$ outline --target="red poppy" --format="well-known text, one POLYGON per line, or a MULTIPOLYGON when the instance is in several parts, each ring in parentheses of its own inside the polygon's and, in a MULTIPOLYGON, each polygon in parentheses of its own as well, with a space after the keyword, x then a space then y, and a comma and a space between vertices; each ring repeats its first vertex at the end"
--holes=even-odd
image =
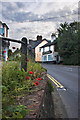
POLYGON ((15 49, 15 47, 11 47, 14 49, 15 49))
POLYGON ((37 80, 41 80, 41 78, 37 78, 37 80))
POLYGON ((7 57, 7 59, 8 59, 8 58, 7 57))
POLYGON ((38 82, 33 83, 36 85, 37 85, 40 83, 38 82))
POLYGON ((6 53, 6 51, 3 52, 6 53))
POLYGON ((33 74, 33 72, 31 71, 28 73, 33 74))
POLYGON ((26 77, 27 81, 30 77, 28 76, 26 77))
POLYGON ((26 60, 29 61, 29 59, 26 60))

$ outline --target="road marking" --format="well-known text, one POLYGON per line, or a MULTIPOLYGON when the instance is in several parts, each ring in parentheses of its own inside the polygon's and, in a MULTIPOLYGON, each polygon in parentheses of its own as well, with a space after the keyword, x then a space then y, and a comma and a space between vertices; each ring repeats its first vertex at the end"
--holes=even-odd
POLYGON ((52 78, 47 75, 49 79, 50 79, 55 83, 57 87, 60 87, 52 78))
POLYGON ((53 81, 55 85, 59 88, 63 88, 64 86, 56 80, 51 76, 48 74, 47 73, 47 77, 53 81))

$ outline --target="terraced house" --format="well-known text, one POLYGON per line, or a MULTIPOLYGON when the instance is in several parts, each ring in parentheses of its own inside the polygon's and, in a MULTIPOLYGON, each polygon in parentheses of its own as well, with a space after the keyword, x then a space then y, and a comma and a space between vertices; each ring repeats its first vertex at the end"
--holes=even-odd
POLYGON ((4 41, 1 41, 2 36, 3 38, 6 37, 7 39, 8 35, 9 27, 8 28, 7 24, 0 21, 0 60, 3 55, 4 60, 7 61, 8 55, 8 51, 10 43, 6 41, 2 40, 4 41), (1 55, 1 53, 2 53, 2 54, 1 55))
POLYGON ((42 62, 48 62, 59 63, 63 60, 62 59, 57 51, 56 47, 57 47, 56 37, 55 34, 52 34, 51 37, 51 41, 49 40, 43 39, 45 40, 43 40, 34 47, 35 49, 35 61, 42 62))
POLYGON ((42 62, 42 55, 41 46, 42 46, 50 42, 50 40, 44 39, 43 40, 38 43, 38 44, 33 47, 33 48, 35 51, 35 61, 40 62, 42 62))

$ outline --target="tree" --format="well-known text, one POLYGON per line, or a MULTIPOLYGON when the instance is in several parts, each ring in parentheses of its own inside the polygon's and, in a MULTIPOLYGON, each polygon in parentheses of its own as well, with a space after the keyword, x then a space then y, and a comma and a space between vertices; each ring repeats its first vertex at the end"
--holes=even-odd
POLYGON ((80 33, 80 29, 79 31, 80 27, 79 29, 80 25, 80 22, 74 22, 69 24, 65 22, 63 25, 61 22, 59 29, 57 29, 58 31, 57 46, 58 51, 59 53, 63 58, 63 63, 66 64, 71 64, 78 65, 78 60, 79 55, 78 51, 79 53, 78 48, 78 36, 80 33))

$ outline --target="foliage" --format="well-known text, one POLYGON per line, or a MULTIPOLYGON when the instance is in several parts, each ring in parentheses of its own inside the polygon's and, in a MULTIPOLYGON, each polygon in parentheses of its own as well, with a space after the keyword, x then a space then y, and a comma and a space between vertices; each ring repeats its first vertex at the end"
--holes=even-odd
POLYGON ((76 65, 80 64, 78 60, 79 55, 79 51, 78 50, 79 46, 78 41, 79 43, 78 38, 79 40, 78 36, 80 35, 80 22, 74 22, 69 24, 65 22, 64 24, 61 23, 59 28, 58 31, 57 46, 58 51, 61 57, 62 55, 63 59, 63 64, 71 64, 76 65))
POLYGON ((29 56, 29 61, 27 63, 27 72, 25 72, 23 68, 21 71, 20 65, 20 61, 8 61, 3 63, 2 72, 2 97, 3 113, 3 118, 24 118, 27 113, 28 115, 29 109, 28 110, 24 104, 24 106, 20 106, 22 105, 18 103, 20 102, 17 102, 17 100, 19 96, 21 97, 29 94, 32 93, 31 89, 34 85, 35 87, 35 83, 38 77, 39 79, 42 75, 42 72, 45 71, 43 67, 42 68, 41 64, 37 63, 34 62, 32 58, 31 60, 29 56), (34 74, 30 74, 30 71, 34 72, 32 73, 34 74), (29 76, 27 80, 26 77, 28 76, 29 76))
POLYGON ((9 58, 12 54, 12 50, 10 48, 8 51, 8 56, 9 58))
POLYGON ((54 88, 50 80, 48 80, 48 85, 50 94, 52 91, 54 91, 54 88))

